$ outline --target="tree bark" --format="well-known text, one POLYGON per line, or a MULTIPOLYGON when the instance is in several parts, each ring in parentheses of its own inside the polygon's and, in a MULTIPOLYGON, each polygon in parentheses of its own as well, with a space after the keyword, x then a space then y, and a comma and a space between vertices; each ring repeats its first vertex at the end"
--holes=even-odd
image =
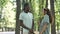
POLYGON ((52 14, 54 17, 54 22, 52 26, 51 24, 51 34, 56 34, 55 23, 55 14, 54 10, 55 12, 54 7, 54 0, 50 0, 50 5, 52 13, 52 14))
POLYGON ((46 6, 45 6, 47 9, 48 5, 48 0, 46 0, 46 6))
POLYGON ((15 34, 20 34, 20 26, 19 19, 19 15, 21 10, 20 7, 21 9, 21 4, 20 0, 16 0, 17 9, 16 10, 16 23, 15 34))

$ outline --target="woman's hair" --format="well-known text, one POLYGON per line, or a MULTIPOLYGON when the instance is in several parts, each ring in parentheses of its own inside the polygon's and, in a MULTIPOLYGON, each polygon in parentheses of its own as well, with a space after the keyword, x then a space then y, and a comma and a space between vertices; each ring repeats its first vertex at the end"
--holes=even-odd
POLYGON ((48 8, 44 8, 44 11, 47 11, 47 14, 49 17, 50 24, 52 21, 52 16, 50 10, 48 8))

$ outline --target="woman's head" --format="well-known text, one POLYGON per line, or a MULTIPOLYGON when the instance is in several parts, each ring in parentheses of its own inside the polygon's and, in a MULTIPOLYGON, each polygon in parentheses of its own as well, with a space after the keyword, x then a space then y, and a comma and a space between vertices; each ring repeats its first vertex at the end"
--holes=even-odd
POLYGON ((48 8, 44 8, 44 16, 46 13, 49 17, 50 23, 52 22, 52 14, 49 10, 48 8))
POLYGON ((48 8, 44 8, 44 12, 43 10, 45 16, 46 13, 48 15, 50 12, 48 8))

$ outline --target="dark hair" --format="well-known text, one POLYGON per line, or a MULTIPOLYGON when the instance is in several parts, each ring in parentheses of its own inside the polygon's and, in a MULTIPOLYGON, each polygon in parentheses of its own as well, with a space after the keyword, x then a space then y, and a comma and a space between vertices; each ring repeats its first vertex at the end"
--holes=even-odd
POLYGON ((25 3, 24 6, 23 10, 25 10, 25 7, 29 6, 29 3, 25 3))
POLYGON ((47 14, 49 17, 50 24, 52 22, 52 18, 50 10, 47 8, 45 8, 44 11, 47 11, 47 14))

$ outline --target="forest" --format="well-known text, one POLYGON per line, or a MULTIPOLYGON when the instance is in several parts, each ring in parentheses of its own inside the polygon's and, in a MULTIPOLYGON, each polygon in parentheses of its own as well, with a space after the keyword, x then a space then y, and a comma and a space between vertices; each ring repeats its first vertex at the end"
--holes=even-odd
POLYGON ((43 8, 49 8, 51 12, 54 17, 54 22, 52 26, 51 24, 51 34, 55 34, 60 31, 60 0, 0 0, 0 32, 9 31, 15 31, 15 34, 18 34, 16 33, 20 34, 20 29, 22 32, 23 28, 20 28, 19 17, 19 15, 22 11, 24 3, 28 2, 30 5, 32 15, 33 13, 34 19, 34 31, 39 31, 39 27, 38 24, 40 23, 38 23, 42 17, 43 16, 42 12, 43 8))

